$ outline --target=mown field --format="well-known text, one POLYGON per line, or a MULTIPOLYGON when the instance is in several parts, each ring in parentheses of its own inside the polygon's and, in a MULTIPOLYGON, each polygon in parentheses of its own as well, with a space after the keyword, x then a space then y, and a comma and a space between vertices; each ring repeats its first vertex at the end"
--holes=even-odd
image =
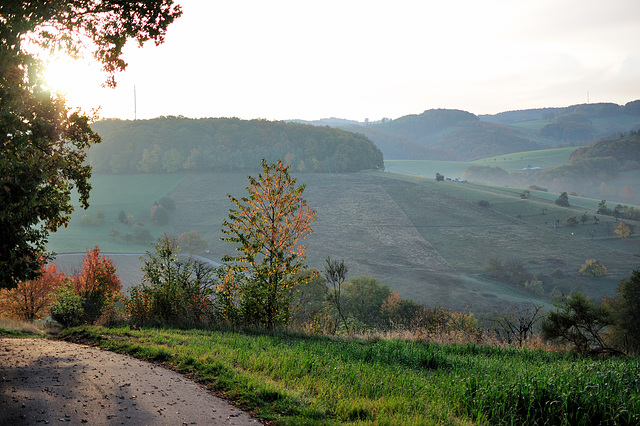
POLYGON ((478 425, 493 424, 630 425, 640 423, 640 362, 638 358, 594 359, 559 353, 470 345, 442 345, 423 342, 386 339, 363 340, 266 333, 157 329, 133 329, 128 327, 120 328, 89 327, 67 330, 61 335, 63 339, 92 344, 163 364, 200 381, 263 420, 292 425, 361 424, 478 425))
MULTIPOLYGON (((593 213, 598 201, 570 196, 571 208, 560 208, 553 203, 558 194, 532 191, 532 197, 526 201, 520 198, 521 190, 445 181, 437 183, 432 179, 378 172, 354 174, 302 174, 297 177, 307 185, 305 195, 311 207, 318 211, 313 227, 315 233, 309 237, 308 266, 323 270, 325 257, 344 259, 349 268, 349 276, 367 275, 376 277, 404 297, 432 306, 442 306, 479 313, 509 309, 515 305, 530 301, 547 304, 549 295, 556 284, 548 276, 559 268, 565 275, 560 291, 581 289, 599 300, 603 294, 613 295, 620 280, 628 277, 640 262, 640 239, 636 236, 623 241, 613 234, 614 218, 602 217, 599 226, 590 222, 573 227, 562 225, 557 231, 552 224, 574 215, 580 218, 584 210, 593 213), (518 261, 544 281, 546 295, 541 297, 510 285, 499 283, 487 277, 484 270, 491 256, 503 261, 518 261), (579 276, 577 271, 586 259, 600 259, 607 268, 607 275, 598 279, 579 276), (490 205, 487 209, 478 205, 479 200, 487 200, 490 205)), ((209 173, 178 176, 95 176, 92 209, 99 206, 107 211, 106 222, 99 226, 83 226, 80 219, 83 212, 75 213, 69 228, 59 232, 52 238, 51 249, 57 252, 81 252, 96 245, 107 253, 143 253, 152 247, 147 244, 128 244, 120 237, 114 239, 108 235, 111 227, 118 226, 126 233, 126 226, 117 222, 117 212, 122 209, 133 212, 157 236, 164 232, 176 235, 192 230, 199 232, 209 243, 209 257, 216 260, 235 249, 219 240, 221 225, 232 205, 225 194, 243 195, 248 180, 244 174, 209 173), (166 194, 176 199, 177 208, 168 225, 159 228, 149 222, 149 211, 153 201, 166 194), (125 195, 129 189, 135 194, 125 195)), ((117 256, 121 277, 128 286, 140 278, 135 256, 117 256)), ((82 256, 64 256, 57 262, 65 268, 79 267, 82 256)))

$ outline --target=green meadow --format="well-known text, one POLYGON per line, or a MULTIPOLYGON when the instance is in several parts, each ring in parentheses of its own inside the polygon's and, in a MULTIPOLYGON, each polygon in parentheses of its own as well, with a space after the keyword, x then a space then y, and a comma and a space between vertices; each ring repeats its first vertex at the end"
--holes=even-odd
POLYGON ((347 424, 487 425, 491 424, 630 425, 640 423, 640 361, 636 358, 593 359, 569 354, 472 345, 443 345, 424 342, 389 339, 342 339, 280 333, 263 333, 207 330, 133 329, 127 328, 88 327, 66 330, 61 337, 68 340, 94 344, 104 348, 162 364, 192 377, 262 420, 286 425, 347 424))
POLYGON ((138 174, 134 175, 94 175, 91 180, 92 188, 90 199, 90 206, 88 210, 82 210, 74 199, 75 210, 72 215, 68 226, 51 235, 48 249, 58 253, 83 252, 98 245, 103 252, 126 253, 140 253, 148 250, 149 245, 132 242, 125 244, 108 235, 113 227, 123 235, 131 230, 129 226, 122 223, 118 220, 118 214, 122 210, 129 214, 133 215, 135 221, 149 228, 154 235, 160 234, 165 228, 157 226, 150 221, 150 212, 154 203, 182 181, 184 175, 170 174, 150 175, 138 174), (83 225, 82 216, 87 215, 93 217, 98 210, 103 210, 105 214, 105 221, 99 225, 83 225))
POLYGON ((417 160, 385 160, 385 170, 392 173, 431 177, 438 173, 453 178, 461 177, 466 169, 473 165, 484 165, 494 167, 499 167, 510 173, 518 172, 527 167, 539 167, 546 169, 568 164, 571 153, 575 151, 574 147, 521 152, 486 158, 469 162, 417 160))

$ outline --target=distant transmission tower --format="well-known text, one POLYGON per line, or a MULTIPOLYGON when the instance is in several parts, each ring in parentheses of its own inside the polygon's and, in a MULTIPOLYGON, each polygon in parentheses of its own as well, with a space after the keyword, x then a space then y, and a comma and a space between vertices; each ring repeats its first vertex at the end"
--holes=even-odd
POLYGON ((136 88, 135 83, 133 88, 134 106, 134 121, 137 120, 137 101, 136 92, 136 88))
POLYGON ((587 104, 589 104, 589 91, 587 91, 587 104))

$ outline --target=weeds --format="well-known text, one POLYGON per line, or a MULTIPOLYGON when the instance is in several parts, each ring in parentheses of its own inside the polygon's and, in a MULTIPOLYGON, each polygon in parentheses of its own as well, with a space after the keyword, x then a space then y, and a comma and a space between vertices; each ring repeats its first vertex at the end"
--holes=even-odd
POLYGON ((59 331, 59 327, 51 323, 27 321, 8 318, 0 318, 0 336, 13 337, 44 337, 50 334, 54 334, 59 331))

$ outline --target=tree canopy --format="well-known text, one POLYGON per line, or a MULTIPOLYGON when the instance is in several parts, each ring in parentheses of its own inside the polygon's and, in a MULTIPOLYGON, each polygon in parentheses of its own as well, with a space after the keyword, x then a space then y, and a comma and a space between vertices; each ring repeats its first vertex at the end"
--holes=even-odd
POLYGON ((107 73, 106 85, 115 86, 114 74, 128 65, 120 58, 125 43, 131 39, 141 45, 150 39, 160 44, 164 39, 167 26, 182 13, 170 0, 133 1, 129 0, 54 0, 50 1, 5 1, 0 3, 0 140, 2 146, 0 153, 0 287, 14 287, 18 281, 35 278, 46 257, 42 258, 49 233, 67 224, 72 209, 71 192, 75 190, 83 207, 88 208, 91 168, 85 164, 86 148, 101 141, 89 125, 93 117, 67 107, 63 96, 51 93, 43 83, 44 66, 40 56, 47 51, 65 51, 76 57, 89 50, 107 73))
POLYGON ((243 120, 236 118, 211 118, 193 119, 182 117, 160 117, 149 120, 105 120, 94 123, 91 127, 101 135, 105 143, 93 147, 89 154, 89 161, 96 172, 117 174, 122 173, 166 173, 201 170, 229 171, 252 170, 264 158, 274 161, 280 158, 296 172, 354 172, 369 169, 383 169, 383 157, 379 149, 366 136, 333 128, 263 120, 243 120))

